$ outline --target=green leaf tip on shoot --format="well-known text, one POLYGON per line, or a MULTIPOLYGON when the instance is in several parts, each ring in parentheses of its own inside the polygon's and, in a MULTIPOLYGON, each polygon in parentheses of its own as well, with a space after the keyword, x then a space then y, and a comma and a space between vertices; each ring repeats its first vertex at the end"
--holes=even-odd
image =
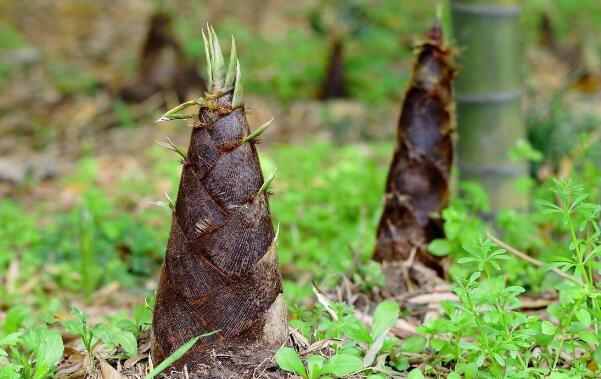
POLYGON ((194 117, 192 115, 177 113, 188 108, 195 105, 203 105, 205 101, 202 97, 194 100, 187 101, 172 108, 163 114, 160 118, 155 121, 155 123, 166 121, 169 121, 177 119, 189 119, 194 117))
POLYGON ((208 100, 202 97, 196 100, 187 101, 172 108, 155 121, 156 123, 165 121, 169 121, 179 119, 192 119, 194 115, 179 113, 182 111, 194 105, 198 105, 202 106, 211 103, 210 99, 220 96, 226 92, 233 90, 232 108, 236 108, 242 106, 243 102, 243 97, 240 68, 234 36, 232 36, 229 64, 226 73, 224 56, 216 33, 213 27, 207 24, 206 28, 201 31, 204 44, 205 54, 207 69, 207 79, 210 95, 208 100))
POLYGON ((161 207, 168 208, 173 212, 175 211, 175 203, 167 193, 166 192, 164 193, 167 200, 167 202, 160 201, 156 202, 150 202, 150 204, 156 205, 161 207))
POLYGON ((167 142, 156 141, 156 143, 165 148, 169 150, 177 153, 181 158, 185 160, 186 158, 186 153, 170 140, 170 138, 167 138, 167 142))
POLYGON ((155 377, 169 367, 178 360, 190 350, 201 338, 210 336, 219 332, 221 330, 216 330, 201 335, 193 338, 184 344, 164 360, 152 370, 149 374, 144 377, 144 379, 151 379, 155 377))
POLYGON ((274 117, 271 118, 271 119, 258 128, 253 132, 244 138, 241 142, 242 144, 244 143, 251 142, 255 140, 262 135, 265 131, 271 124, 274 119, 274 117))
POLYGON ((210 49, 209 41, 208 40, 203 29, 202 31, 201 31, 204 44, 204 48, 206 61, 207 76, 208 86, 210 89, 213 85, 212 74, 212 65, 210 49))
POLYGON ((266 179, 258 191, 256 196, 258 196, 262 194, 267 192, 272 182, 275 177, 277 170, 278 169, 274 169, 267 179, 266 179))
POLYGON ((236 74, 234 86, 234 90, 232 100, 232 108, 234 109, 242 106, 244 101, 243 96, 243 91, 241 73, 240 64, 238 60, 236 62, 236 74))
POLYGON ((221 89, 224 85, 224 58, 220 44, 217 36, 212 26, 207 25, 208 30, 210 37, 208 38, 212 39, 212 77, 213 85, 221 89))
POLYGON ((207 78, 209 89, 216 88, 220 93, 222 89, 229 90, 233 84, 233 80, 234 70, 233 66, 237 59, 237 53, 233 36, 232 39, 232 45, 230 55, 230 60, 227 73, 225 71, 225 62, 224 57, 220 43, 216 33, 213 27, 207 23, 206 28, 206 34, 204 28, 202 31, 202 35, 204 44, 207 67, 207 78))
POLYGON ((234 37, 232 34, 231 40, 232 38, 230 55, 228 68, 225 80, 224 88, 227 92, 233 88, 236 76, 236 65, 238 60, 237 55, 237 51, 234 37))
POLYGON ((166 192, 164 193, 166 198, 167 199, 169 208, 173 211, 175 211, 175 203, 167 193, 166 192))
POLYGON ((443 15, 444 11, 444 4, 442 0, 439 0, 436 5, 435 12, 435 17, 437 22, 442 22, 443 15))

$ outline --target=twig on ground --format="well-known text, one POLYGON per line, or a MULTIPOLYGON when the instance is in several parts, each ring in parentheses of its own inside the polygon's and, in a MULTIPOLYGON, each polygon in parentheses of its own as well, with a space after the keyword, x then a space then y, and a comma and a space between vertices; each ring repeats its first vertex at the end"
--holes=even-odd
MULTIPOLYGON (((522 252, 502 241, 497 238, 489 231, 486 231, 486 236, 499 246, 503 248, 507 251, 515 256, 532 264, 538 267, 543 267, 547 264, 530 256, 522 252)), ((561 277, 571 281, 584 287, 584 283, 576 279, 572 276, 556 268, 554 268, 549 270, 561 277)))

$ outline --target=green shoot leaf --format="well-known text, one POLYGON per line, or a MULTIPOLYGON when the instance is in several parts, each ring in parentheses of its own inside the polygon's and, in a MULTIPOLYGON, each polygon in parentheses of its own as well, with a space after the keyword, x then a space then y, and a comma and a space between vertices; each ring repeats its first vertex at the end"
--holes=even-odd
POLYGON ((339 377, 343 377, 359 371, 363 368, 363 362, 360 358, 353 355, 340 353, 341 354, 337 354, 328 360, 324 366, 323 371, 324 374, 333 374, 339 377))
POLYGON ((275 360, 281 369, 287 371, 296 373, 304 378, 308 378, 307 373, 298 353, 293 348, 287 347, 281 347, 277 352, 275 356, 275 360))
POLYGON ((193 338, 187 342, 179 348, 172 354, 164 360, 151 371, 144 379, 151 379, 155 377, 178 360, 189 350, 195 345, 200 338, 206 337, 214 334, 220 332, 218 330, 203 334, 197 337, 193 338))
POLYGON ((372 337, 375 341, 378 337, 383 334, 386 333, 387 329, 391 327, 398 319, 400 310, 397 302, 390 300, 386 300, 379 304, 376 308, 374 315, 372 330, 372 337))

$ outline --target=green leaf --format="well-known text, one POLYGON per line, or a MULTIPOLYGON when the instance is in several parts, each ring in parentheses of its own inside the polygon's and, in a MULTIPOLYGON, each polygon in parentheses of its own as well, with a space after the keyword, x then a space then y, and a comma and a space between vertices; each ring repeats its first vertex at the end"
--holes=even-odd
POLYGON ((363 368, 363 361, 358 357, 348 354, 337 354, 328 360, 324 366, 323 371, 324 374, 333 374, 339 377, 343 377, 349 375, 358 371, 363 368))
POLYGON ((369 330, 367 328, 363 323, 358 322, 350 326, 347 330, 347 335, 355 341, 364 342, 368 343, 372 341, 369 330))
POLYGON ((586 342, 590 344, 596 345, 600 344, 596 335, 590 332, 586 331, 582 331, 578 333, 579 338, 586 342))
POLYGON ((64 348, 62 338, 58 332, 48 332, 43 335, 43 339, 34 354, 36 363, 34 378, 44 378, 52 371, 63 355, 64 348))
POLYGON ((101 339, 104 343, 111 344, 113 344, 113 335, 115 332, 115 330, 111 330, 108 325, 104 324, 101 323, 94 326, 92 330, 94 337, 101 339))
POLYGON ((462 349, 467 350, 480 350, 480 348, 476 345, 472 343, 464 342, 459 342, 458 346, 462 349))
POLYGON ((469 282, 474 282, 480 278, 481 274, 481 272, 477 271, 470 275, 469 282))
POLYGON ((21 379, 21 375, 17 372, 20 368, 20 366, 13 364, 9 364, 5 366, 0 368, 0 379, 21 379))
POLYGON ((412 370, 407 377, 407 379, 423 379, 425 378, 420 369, 416 368, 412 370))
POLYGON ((583 308, 576 311, 576 316, 579 321, 583 323, 585 327, 589 327, 590 326, 592 321, 590 313, 585 309, 583 308))
POLYGON ((412 336, 403 341, 401 348, 401 350, 406 352, 413 353, 419 353, 425 350, 427 341, 425 337, 421 336, 412 336))
POLYGON ((151 379, 155 377, 178 360, 189 350, 195 345, 200 338, 206 337, 214 334, 219 332, 219 330, 216 330, 191 339, 179 348, 172 354, 164 360, 151 371, 144 379, 151 379))
POLYGON ((319 355, 312 355, 307 359, 308 375, 309 379, 318 379, 321 375, 324 364, 324 358, 319 355))
POLYGON ((447 256, 451 251, 451 245, 449 241, 445 239, 435 239, 428 245, 428 249, 431 254, 435 256, 447 256))
POLYGON ((544 320, 541 324, 541 330, 543 334, 548 335, 553 335, 555 334, 557 329, 556 326, 549 321, 548 320, 544 320))
POLYGON ((288 347, 281 347, 277 352, 275 356, 275 360, 279 367, 284 370, 296 373, 304 378, 308 378, 308 376, 304 366, 296 350, 292 348, 288 347))
POLYGON ((20 342, 20 338, 22 334, 21 332, 15 332, 10 334, 9 334, 2 338, 0 338, 0 346, 11 346, 16 344, 20 342))
POLYGON ((370 344, 368 349, 365 354, 363 361, 363 367, 370 367, 374 361, 378 352, 380 351, 384 343, 386 337, 385 333, 377 338, 372 344, 370 344))
POLYGON ((5 315, 3 322, 3 327, 4 331, 9 333, 16 332, 21 326, 28 317, 31 317, 31 309, 24 305, 16 305, 8 310, 5 315))
POLYGON ((397 302, 390 300, 386 300, 379 304, 376 308, 374 315, 372 329, 372 337, 375 341, 381 334, 386 333, 387 329, 391 327, 398 319, 400 310, 397 302))
POLYGON ((133 333, 125 331, 116 331, 111 335, 113 343, 120 345, 129 357, 134 357, 137 353, 137 340, 133 333))
POLYGON ((484 354, 480 354, 482 355, 479 355, 476 361, 476 365, 477 367, 481 367, 486 359, 486 355, 484 354))
POLYGON ((501 355, 497 353, 493 353, 493 356, 494 358, 500 366, 504 367, 505 365, 505 361, 501 355))

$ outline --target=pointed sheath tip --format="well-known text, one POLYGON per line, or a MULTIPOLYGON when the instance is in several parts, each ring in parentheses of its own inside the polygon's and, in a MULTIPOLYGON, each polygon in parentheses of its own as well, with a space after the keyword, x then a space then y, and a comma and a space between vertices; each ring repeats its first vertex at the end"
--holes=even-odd
POLYGON ((427 39, 434 41, 442 41, 443 39, 443 34, 440 20, 441 19, 437 18, 436 19, 433 23, 427 34, 427 39))
POLYGON ((166 121, 169 121, 169 118, 164 115, 162 116, 158 119, 154 121, 154 123, 158 123, 166 121))
POLYGON ((234 89, 232 97, 232 107, 235 108, 242 106, 244 101, 243 98, 243 91, 241 73, 240 65, 239 60, 236 60, 236 75, 234 85, 234 89))
POLYGON ((219 87, 224 87, 224 58, 217 34, 211 25, 209 34, 212 41, 212 52, 213 76, 214 84, 219 87))
POLYGON ((227 91, 231 90, 234 84, 236 73, 237 51, 234 37, 232 34, 231 38, 232 38, 228 68, 226 75, 224 86, 227 91))
POLYGON ((260 188, 257 194, 257 196, 261 194, 266 192, 274 179, 277 171, 277 168, 272 171, 272 172, 269 176, 264 182, 260 188))
POLYGON ((436 15, 436 19, 439 23, 442 19, 444 10, 444 4, 442 0, 439 0, 437 4, 436 4, 435 12, 436 11, 435 17, 436 15))
POLYGON ((201 31, 204 44, 204 47, 206 63, 207 79, 209 88, 212 87, 213 80, 212 75, 212 66, 210 48, 208 40, 203 29, 202 31, 201 31))
POLYGON ((270 125, 274 119, 274 117, 271 118, 271 119, 266 122, 258 128, 253 132, 247 136, 242 140, 242 143, 244 143, 252 141, 256 139, 264 133, 265 131, 270 125))

